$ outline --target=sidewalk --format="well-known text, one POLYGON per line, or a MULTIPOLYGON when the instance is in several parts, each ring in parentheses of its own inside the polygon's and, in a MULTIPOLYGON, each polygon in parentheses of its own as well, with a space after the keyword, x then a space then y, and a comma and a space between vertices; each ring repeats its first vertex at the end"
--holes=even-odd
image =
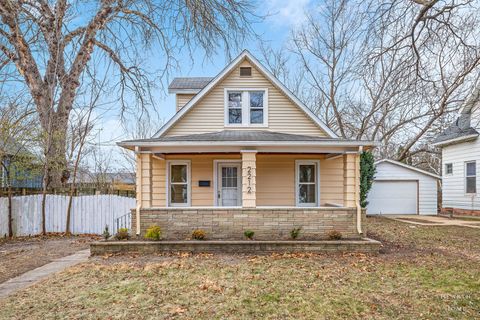
POLYGON ((460 226, 465 227, 476 228, 480 229, 480 221, 471 221, 456 219, 450 219, 445 217, 437 216, 408 215, 381 215, 383 217, 406 223, 417 225, 432 226, 460 226))
POLYGON ((19 290, 26 288, 48 277, 53 274, 61 271, 76 264, 87 261, 91 251, 87 249, 78 252, 72 255, 57 259, 52 262, 27 272, 19 276, 0 284, 0 299, 14 293, 19 290))

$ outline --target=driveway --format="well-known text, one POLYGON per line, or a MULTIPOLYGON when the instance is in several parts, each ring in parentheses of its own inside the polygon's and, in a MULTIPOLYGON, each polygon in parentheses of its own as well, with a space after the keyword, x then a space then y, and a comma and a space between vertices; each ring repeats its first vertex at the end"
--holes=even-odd
POLYGON ((476 228, 480 229, 480 221, 453 219, 445 217, 440 216, 416 215, 385 215, 381 216, 398 221, 416 225, 435 226, 459 226, 463 227, 476 228))

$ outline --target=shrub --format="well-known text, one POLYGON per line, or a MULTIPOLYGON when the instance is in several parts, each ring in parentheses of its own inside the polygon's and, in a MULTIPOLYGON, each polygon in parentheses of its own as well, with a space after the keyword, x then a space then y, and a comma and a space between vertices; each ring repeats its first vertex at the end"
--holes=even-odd
POLYGON ((145 238, 147 239, 159 241, 161 237, 161 229, 159 226, 155 225, 152 226, 146 230, 145 238))
POLYGON ((247 239, 252 240, 254 236, 255 232, 254 234, 254 231, 250 230, 246 230, 244 233, 244 235, 247 239))
POLYGON ((360 158, 360 204, 362 208, 366 208, 368 204, 367 197, 372 185, 374 178, 376 170, 374 157, 372 153, 368 151, 361 153, 360 158))
POLYGON ((120 228, 115 235, 115 238, 118 240, 125 240, 129 239, 130 235, 129 237, 128 229, 126 228, 120 228))
POLYGON ((338 240, 342 239, 342 233, 336 230, 332 230, 327 233, 328 239, 333 240, 338 240))
POLYGON ((192 231, 192 239, 199 240, 205 240, 206 238, 206 232, 203 230, 199 229, 192 231))
POLYGON ((109 231, 108 225, 105 225, 105 228, 102 235, 103 235, 104 239, 107 240, 109 239, 111 235, 109 231))
POLYGON ((295 228, 290 231, 290 235, 292 239, 297 239, 300 234, 301 228, 302 227, 297 227, 299 228, 295 228))

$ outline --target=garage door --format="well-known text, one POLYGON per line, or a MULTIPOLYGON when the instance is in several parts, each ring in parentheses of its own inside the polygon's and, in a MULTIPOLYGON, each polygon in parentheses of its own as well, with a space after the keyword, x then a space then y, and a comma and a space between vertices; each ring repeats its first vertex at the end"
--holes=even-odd
POLYGON ((367 213, 372 214, 417 214, 417 181, 374 181, 371 189, 368 195, 368 199, 369 203, 367 207, 367 213))

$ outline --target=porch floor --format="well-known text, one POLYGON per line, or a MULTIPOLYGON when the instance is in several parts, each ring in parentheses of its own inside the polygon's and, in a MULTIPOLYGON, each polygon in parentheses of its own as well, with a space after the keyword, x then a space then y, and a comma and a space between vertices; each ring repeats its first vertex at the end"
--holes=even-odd
POLYGON ((279 252, 310 252, 314 253, 331 252, 356 252, 378 254, 381 244, 381 242, 368 238, 363 238, 359 240, 334 240, 308 241, 304 240, 286 241, 272 241, 240 240, 234 241, 230 240, 184 241, 100 241, 91 244, 91 255, 99 255, 117 253, 143 253, 147 254, 164 252, 225 253, 253 253, 257 254, 279 252))

